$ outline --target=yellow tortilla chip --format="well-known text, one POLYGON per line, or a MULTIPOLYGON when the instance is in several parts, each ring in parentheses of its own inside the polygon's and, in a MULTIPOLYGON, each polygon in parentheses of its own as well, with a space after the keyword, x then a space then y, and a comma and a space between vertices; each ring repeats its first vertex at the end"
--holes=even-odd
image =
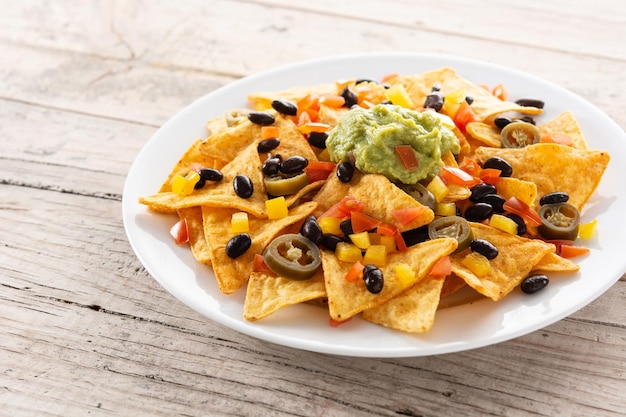
POLYGON ((424 333, 428 331, 432 328, 435 318, 435 314, 440 300, 441 290, 444 284, 445 280, 441 278, 435 278, 427 276, 410 289, 398 296, 376 307, 363 311, 362 317, 368 321, 394 329, 412 333, 424 333))
POLYGON ((267 110, 272 108, 271 105, 272 101, 278 99, 284 99, 296 103, 310 94, 337 94, 337 88, 335 84, 327 84, 322 84, 314 86, 298 86, 285 90, 274 92, 263 91, 248 95, 248 100, 254 109, 259 110, 267 110))
POLYGON ((451 255, 453 273, 464 279, 468 285, 483 295, 497 302, 518 286, 540 260, 549 253, 555 251, 554 245, 538 240, 519 237, 479 223, 470 223, 474 238, 487 240, 498 248, 499 253, 494 259, 490 260, 491 269, 483 276, 478 276, 470 269, 463 265, 462 260, 471 252, 469 248, 451 255))
POLYGON ((178 210, 179 219, 186 219, 188 227, 189 237, 189 244, 195 259, 199 262, 207 265, 211 265, 210 249, 205 237, 204 230, 202 211, 201 207, 197 206, 178 210))
POLYGON ((609 162, 610 158, 608 152, 600 150, 584 150, 556 144, 536 144, 522 148, 508 149, 499 149, 483 147, 476 149, 475 154, 476 160, 481 163, 494 156, 499 156, 507 161, 513 168, 513 177, 536 183, 537 189, 535 205, 544 194, 557 191, 569 193, 569 202, 580 210, 596 189, 609 162))
POLYGON ((545 255, 533 268, 533 272, 540 272, 544 273, 551 272, 576 272, 580 270, 580 266, 574 262, 568 259, 562 257, 552 252, 545 255))
POLYGON ((289 306, 325 297, 326 294, 323 271, 320 269, 314 276, 306 280, 295 280, 279 276, 275 276, 259 272, 252 272, 248 283, 243 315, 246 320, 253 321, 259 320, 268 316, 280 309, 289 306))
POLYGON ((500 131, 496 126, 481 122, 471 122, 466 125, 466 130, 469 135, 475 140, 479 142, 484 146, 494 147, 498 148, 502 147, 502 143, 500 131))
POLYGON ((272 220, 256 218, 249 218, 249 232, 252 242, 251 247, 242 255, 235 259, 230 258, 226 253, 225 248, 229 240, 233 237, 230 221, 234 209, 203 206, 202 211, 206 239, 210 246, 211 254, 211 261, 215 275, 221 291, 226 294, 231 294, 246 284, 252 271, 254 255, 262 253, 263 249, 278 235, 282 233, 289 226, 302 220, 312 213, 316 206, 312 201, 298 206, 289 211, 288 217, 272 220))
POLYGON ((541 135, 562 134, 568 136, 572 142, 571 147, 579 149, 588 149, 587 143, 585 139, 582 131, 577 121, 572 112, 568 111, 565 111, 549 122, 538 126, 541 135))
POLYGON ((528 205, 534 204, 537 194, 537 187, 535 183, 518 179, 519 178, 507 177, 500 177, 496 186, 497 193, 506 200, 514 196, 528 205))
POLYGON ((267 200, 260 160, 256 143, 253 143, 222 169, 223 180, 216 183, 207 184, 204 188, 193 191, 190 195, 182 196, 172 192, 165 192, 139 198, 139 202, 155 210, 175 210, 195 206, 209 206, 235 208, 252 214, 257 217, 266 217, 265 201, 267 200), (255 190, 250 198, 241 198, 235 192, 233 186, 233 179, 240 174, 246 175, 251 181, 255 190))
POLYGON ((452 273, 445 278, 444 284, 441 290, 441 300, 451 295, 467 285, 463 279, 452 273))
POLYGON ((345 275, 352 266, 352 263, 339 261, 333 252, 322 250, 322 266, 324 273, 330 315, 334 320, 343 321, 365 310, 378 306, 395 297, 410 288, 426 276, 434 264, 441 258, 453 252, 457 246, 457 240, 450 238, 427 241, 413 246, 406 251, 389 254, 385 265, 380 268, 384 277, 384 285, 382 291, 377 294, 370 293, 362 280, 352 282, 345 279, 345 275), (406 263, 416 272, 413 280, 400 280, 395 273, 395 266, 401 263, 406 263))

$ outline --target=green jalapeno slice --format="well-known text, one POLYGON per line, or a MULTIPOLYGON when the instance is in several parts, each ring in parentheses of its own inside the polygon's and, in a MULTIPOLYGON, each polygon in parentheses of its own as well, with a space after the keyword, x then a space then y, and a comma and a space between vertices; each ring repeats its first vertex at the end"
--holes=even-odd
POLYGON ((273 196, 282 196, 294 194, 304 187, 309 184, 307 175, 303 172, 302 172, 292 176, 287 176, 275 175, 264 178, 264 181, 267 193, 273 196))
POLYGON ((430 224, 428 228, 429 237, 432 239, 450 237, 454 238, 458 241, 458 246, 455 252, 458 252, 469 247, 473 239, 473 234, 468 221, 461 217, 457 216, 447 216, 436 219, 432 222, 430 224))
POLYGON ((305 280, 312 277, 316 272, 321 263, 321 257, 319 249, 311 240, 299 234, 285 234, 277 237, 268 245, 263 254, 264 260, 267 266, 277 275, 295 280, 305 280))
POLYGON ((551 240, 574 240, 577 238, 580 221, 580 215, 578 209, 569 203, 555 203, 551 204, 545 204, 539 208, 538 214, 542 222, 536 229, 544 239, 551 240))
POLYGON ((539 143, 540 141, 540 133, 538 128, 533 124, 521 121, 515 121, 506 125, 501 131, 501 140, 504 147, 509 148, 522 148, 529 145, 539 143))

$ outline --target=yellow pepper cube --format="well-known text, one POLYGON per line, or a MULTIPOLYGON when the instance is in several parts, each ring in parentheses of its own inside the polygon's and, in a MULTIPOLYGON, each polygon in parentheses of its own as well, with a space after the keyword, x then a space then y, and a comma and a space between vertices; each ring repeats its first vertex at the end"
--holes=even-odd
POLYGON ((442 112, 451 117, 454 116, 461 102, 465 100, 466 94, 463 89, 458 89, 453 92, 446 95, 442 109, 442 112))
POLYGON ((434 196, 437 202, 441 202, 446 196, 450 192, 447 186, 443 180, 440 176, 435 176, 426 187, 434 196))
POLYGON ((583 224, 582 223, 579 227, 579 237, 582 239, 590 239, 594 236, 597 229, 597 225, 598 221, 599 220, 595 219, 590 222, 583 224))
POLYGON ((408 264, 404 263, 400 263, 395 266, 394 270, 397 277, 401 283, 405 284, 409 284, 413 282, 415 278, 415 271, 408 264))
POLYGON ((249 231, 249 226, 248 213, 244 212, 234 212, 231 217, 231 228, 233 233, 241 233, 249 231))
POLYGON ((335 254, 339 260, 353 263, 359 261, 359 262, 363 261, 362 251, 353 244, 346 242, 339 242, 336 247, 335 254))
POLYGON ((269 219, 278 219, 286 217, 288 214, 288 209, 285 198, 283 196, 274 198, 265 201, 266 206, 267 214, 269 219))
POLYGON ((490 226, 513 235, 517 235, 518 229, 517 223, 513 220, 503 215, 499 214, 493 214, 488 222, 490 226))
POLYGON ((394 84, 389 88, 385 90, 385 94, 386 98, 394 104, 402 107, 409 108, 414 108, 412 101, 403 85, 401 84, 394 84))
POLYGON ((172 178, 171 185, 172 191, 182 196, 191 194, 194 190, 195 184, 201 179, 198 173, 194 171, 190 171, 187 175, 183 177, 182 175, 177 174, 172 178))
POLYGON ((491 266, 489 261, 486 257, 481 254, 477 252, 471 252, 461 260, 461 263, 477 276, 481 277, 487 274, 491 270, 491 266))
POLYGON ((343 233, 340 227, 341 219, 332 217, 323 217, 318 219, 318 223, 323 233, 326 234, 342 235, 343 233))
POLYGON ((366 230, 365 232, 356 233, 354 234, 350 234, 349 237, 353 244, 359 248, 360 249, 366 249, 370 247, 371 243, 369 234, 366 230))
POLYGON ((396 251, 396 242, 394 237, 392 236, 388 236, 380 235, 380 243, 378 244, 385 246, 386 248, 386 252, 388 253, 392 253, 396 251))
POLYGON ((456 210, 457 208, 455 203, 453 202, 441 202, 436 204, 435 210, 435 214, 437 215, 444 216, 455 216, 456 214, 456 210))
POLYGON ((364 257, 364 264, 372 264, 380 267, 386 264, 387 256, 387 248, 382 245, 371 245, 366 251, 364 257))

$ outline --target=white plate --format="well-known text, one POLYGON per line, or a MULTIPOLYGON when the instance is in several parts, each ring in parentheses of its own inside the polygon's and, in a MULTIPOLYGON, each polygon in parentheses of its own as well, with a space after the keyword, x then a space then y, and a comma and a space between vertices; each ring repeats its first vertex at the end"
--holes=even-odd
POLYGON ((242 79, 210 93, 183 109, 157 131, 141 151, 129 171, 123 194, 123 218, 128 238, 137 256, 151 275, 168 291, 182 302, 205 316, 239 332, 271 342, 296 348, 339 355, 373 357, 402 357, 440 354, 486 346, 524 335, 560 320, 593 301, 615 283, 626 270, 626 259, 622 247, 626 229, 623 217, 626 212, 626 184, 623 180, 623 168, 626 164, 626 138, 623 130, 594 106, 567 90, 522 72, 483 62, 449 56, 394 53, 383 53, 332 57, 285 66, 242 79), (547 121, 562 111, 571 110, 577 118, 591 147, 607 150, 612 158, 601 184, 583 212, 583 221, 600 220, 597 236, 585 244, 591 248, 591 254, 581 260, 581 272, 553 278, 544 290, 531 296, 515 291, 499 302, 482 299, 438 310, 433 329, 425 335, 411 335, 387 329, 356 318, 336 328, 329 326, 327 313, 317 307, 302 305, 288 307, 259 322, 251 323, 242 318, 244 290, 230 296, 220 294, 211 269, 196 262, 187 247, 175 245, 168 231, 177 220, 175 216, 150 213, 137 202, 139 196, 153 194, 192 141, 205 135, 205 122, 229 109, 245 107, 247 94, 261 90, 279 90, 300 85, 312 85, 357 77, 379 77, 391 73, 411 74, 436 69, 443 66, 452 67, 463 76, 477 83, 491 85, 503 83, 512 98, 540 98, 546 102, 545 114, 538 121, 547 121))

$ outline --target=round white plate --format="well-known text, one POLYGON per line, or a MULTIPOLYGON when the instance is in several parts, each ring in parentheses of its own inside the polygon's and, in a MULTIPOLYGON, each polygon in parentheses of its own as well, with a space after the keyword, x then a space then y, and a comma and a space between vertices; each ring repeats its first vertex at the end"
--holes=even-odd
POLYGON ((594 106, 566 89, 513 69, 457 57, 398 53, 379 53, 331 57, 284 66, 239 80, 210 93, 183 109, 157 131, 140 152, 129 171, 123 194, 123 218, 128 238, 137 256, 147 270, 162 286, 179 300, 208 318, 247 335, 290 347, 338 355, 372 357, 403 357, 441 354, 486 346, 524 335, 560 320, 593 301, 615 283, 626 270, 623 242, 626 231, 623 215, 626 211, 626 184, 623 180, 623 168, 626 164, 626 135, 620 127, 594 106), (356 318, 336 328, 329 326, 327 313, 318 307, 306 305, 288 307, 263 320, 252 323, 242 319, 244 290, 230 296, 220 293, 211 269, 195 261, 188 247, 176 245, 169 235, 169 227, 177 221, 177 216, 154 214, 138 203, 138 197, 155 193, 181 155, 194 140, 205 136, 205 124, 208 119, 222 115, 225 110, 247 106, 247 94, 262 90, 274 91, 296 86, 321 84, 349 78, 368 77, 378 79, 388 73, 412 74, 449 66, 471 81, 492 86, 503 82, 512 98, 538 98, 546 101, 545 113, 537 121, 546 122, 564 110, 573 111, 591 148, 608 150, 612 158, 599 187, 582 214, 584 222, 598 218, 598 234, 584 245, 591 247, 591 253, 580 261, 581 272, 554 277, 545 289, 531 296, 516 290, 499 303, 484 299, 453 305, 438 311, 433 329, 425 335, 413 335, 387 329, 356 318))

